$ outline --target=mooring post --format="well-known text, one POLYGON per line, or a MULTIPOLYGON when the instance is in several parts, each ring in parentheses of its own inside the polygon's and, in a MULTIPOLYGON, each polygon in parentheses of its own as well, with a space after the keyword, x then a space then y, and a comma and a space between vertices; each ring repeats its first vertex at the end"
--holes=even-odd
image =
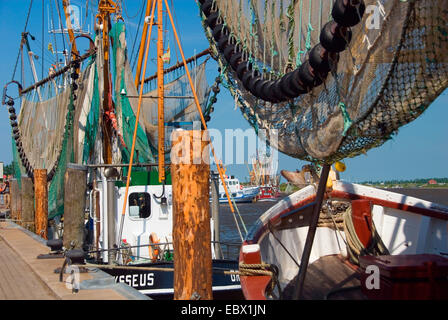
POLYGON ((12 179, 10 182, 10 209, 11 217, 15 223, 20 224, 21 216, 20 212, 19 211, 19 201, 21 201, 21 197, 20 192, 18 181, 16 179, 12 179))
POLYGON ((297 287, 294 293, 294 300, 297 300, 301 298, 303 291, 309 259, 311 252, 313 244, 319 218, 321 208, 325 193, 328 178, 331 166, 329 165, 324 165, 322 170, 318 187, 316 194, 316 198, 313 209, 313 213, 312 220, 309 227, 305 244, 302 255, 299 272, 297 283, 297 287))
POLYGON ((21 193, 22 217, 22 226, 27 229, 33 232, 35 231, 34 225, 35 221, 34 206, 34 188, 32 179, 28 177, 21 177, 21 190, 20 195, 21 193))
POLYGON ((48 239, 48 192, 47 169, 34 169, 34 179, 35 201, 35 218, 34 216, 35 233, 44 239, 48 239))
POLYGON ((63 244, 65 248, 82 249, 84 240, 85 206, 86 202, 87 180, 87 168, 82 166, 70 164, 67 167, 64 178, 64 227, 63 244))
POLYGON ((210 175, 208 141, 203 141, 201 130, 189 131, 178 130, 173 133, 173 145, 171 153, 171 162, 173 209, 173 226, 174 266, 174 300, 191 300, 195 299, 212 300, 212 268, 211 245, 210 212, 209 196, 210 188, 209 179, 210 175))
POLYGON ((211 209, 214 229, 213 232, 213 238, 215 242, 214 246, 214 250, 216 259, 222 258, 221 256, 220 235, 220 228, 219 205, 219 175, 212 171, 211 174, 211 197, 212 201, 211 204, 212 208, 211 209))

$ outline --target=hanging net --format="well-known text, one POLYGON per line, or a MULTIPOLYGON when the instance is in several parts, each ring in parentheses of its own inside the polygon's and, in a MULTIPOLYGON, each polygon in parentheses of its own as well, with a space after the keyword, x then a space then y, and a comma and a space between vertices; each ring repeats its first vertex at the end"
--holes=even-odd
POLYGON ((215 56, 221 67, 222 77, 237 101, 244 116, 255 129, 278 129, 278 145, 272 145, 282 152, 296 158, 321 163, 332 163, 343 158, 356 156, 384 143, 402 126, 416 119, 448 85, 448 0, 382 1, 373 0, 353 1, 353 5, 346 1, 314 0, 200 0, 199 6, 204 28, 215 56))
MULTIPOLYGON (((111 32, 114 42, 114 57, 116 69, 115 85, 116 113, 122 116, 118 120, 123 130, 122 134, 126 145, 124 153, 128 154, 132 145, 132 138, 138 106, 138 93, 127 57, 127 49, 124 23, 118 22, 114 26, 111 32)), ((165 137, 170 137, 170 133, 176 124, 181 125, 195 121, 199 121, 200 117, 193 99, 193 93, 183 66, 165 75, 164 98, 165 130, 165 137)), ((154 162, 153 154, 157 154, 158 136, 158 102, 157 79, 145 82, 141 110, 137 135, 136 148, 139 152, 140 161, 154 162)), ((205 73, 206 61, 196 66, 196 60, 190 64, 190 68, 197 95, 203 112, 207 109, 210 92, 205 73)), ((166 138, 165 143, 165 151, 169 154, 171 147, 171 142, 166 138)))
POLYGON ((48 191, 48 210, 50 219, 63 214, 64 210, 64 176, 68 163, 88 164, 93 151, 97 134, 95 125, 98 121, 99 107, 98 78, 98 72, 95 61, 95 55, 88 60, 84 69, 76 81, 71 80, 70 72, 64 73, 23 95, 16 129, 13 129, 13 152, 15 176, 19 183, 22 176, 33 178, 33 169, 46 169, 49 184, 48 191))

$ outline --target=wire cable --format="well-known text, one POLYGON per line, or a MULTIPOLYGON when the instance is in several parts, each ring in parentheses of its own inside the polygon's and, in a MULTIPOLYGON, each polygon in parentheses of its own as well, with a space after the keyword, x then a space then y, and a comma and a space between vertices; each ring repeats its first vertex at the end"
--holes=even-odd
MULTIPOLYGON (((28 24, 32 7, 33 1, 34 0, 31 0, 30 3, 30 5, 28 11, 25 25, 24 30, 23 32, 27 32, 26 31, 28 24)), ((12 76, 12 80, 14 80, 17 67, 20 56, 21 50, 22 45, 21 44, 19 50, 18 54, 14 68, 13 74, 12 76)))

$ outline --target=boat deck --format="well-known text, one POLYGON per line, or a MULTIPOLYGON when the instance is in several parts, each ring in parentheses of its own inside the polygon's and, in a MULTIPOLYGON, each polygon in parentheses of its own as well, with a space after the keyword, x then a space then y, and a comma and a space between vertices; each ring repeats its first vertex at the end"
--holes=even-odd
POLYGON ((69 275, 65 273, 63 282, 59 282, 59 273, 54 273, 56 269, 62 267, 63 259, 37 259, 38 254, 49 254, 49 249, 40 239, 12 223, 6 222, 0 222, 0 300, 123 300, 146 299, 148 298, 135 290, 123 284, 115 283, 114 278, 98 270, 80 274, 80 289, 77 294, 67 287, 65 282, 69 275))
MULTIPOLYGON (((361 291, 359 273, 357 272, 346 263, 342 261, 341 256, 333 255, 322 257, 308 266, 304 287, 303 295, 302 299, 309 300, 365 300, 366 298, 361 291)), ((297 276, 283 289, 283 299, 292 299, 294 293, 294 289, 297 282, 297 276)))

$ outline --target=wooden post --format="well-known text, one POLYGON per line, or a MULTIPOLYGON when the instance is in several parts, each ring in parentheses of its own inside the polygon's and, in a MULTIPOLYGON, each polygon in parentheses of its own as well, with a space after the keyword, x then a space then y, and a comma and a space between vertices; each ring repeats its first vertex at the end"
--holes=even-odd
POLYGON ((21 177, 21 190, 22 222, 22 226, 27 229, 33 232, 35 231, 34 224, 34 215, 35 217, 34 210, 34 192, 33 188, 34 188, 32 179, 28 177, 21 177))
POLYGON ((44 239, 48 239, 48 192, 47 169, 34 169, 34 179, 35 201, 35 233, 44 239))
POLYGON ((73 244, 75 249, 82 249, 84 238, 85 206, 86 202, 87 180, 87 171, 85 167, 78 166, 76 167, 70 164, 67 167, 64 178, 64 229, 63 244, 65 248, 71 248, 73 244))
POLYGON ((21 217, 19 210, 19 201, 21 201, 20 191, 18 183, 19 182, 15 179, 14 179, 10 181, 10 209, 11 217, 15 223, 19 224, 19 219, 20 221, 21 217))
POLYGON ((173 148, 171 152, 171 171, 172 177, 173 211, 174 279, 174 300, 189 300, 193 299, 212 300, 212 269, 211 246, 209 187, 210 168, 208 162, 209 157, 208 148, 208 141, 201 141, 201 131, 185 131, 177 130, 173 136, 173 148))

